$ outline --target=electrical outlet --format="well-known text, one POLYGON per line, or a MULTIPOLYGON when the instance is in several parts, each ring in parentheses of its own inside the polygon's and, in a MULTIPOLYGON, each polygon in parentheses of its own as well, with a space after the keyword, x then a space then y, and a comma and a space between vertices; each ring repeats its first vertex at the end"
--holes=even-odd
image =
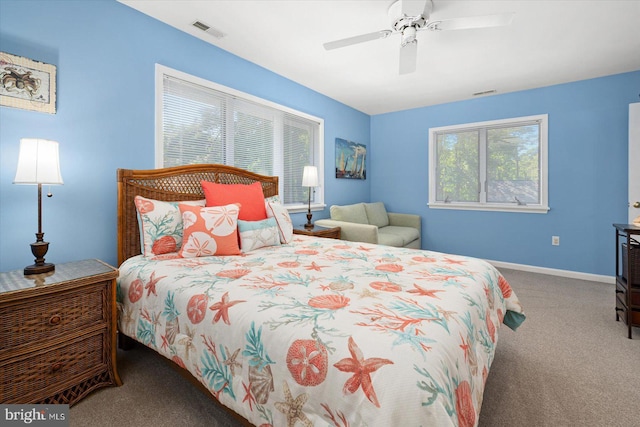
POLYGON ((559 246, 560 244, 560 240, 559 236, 552 236, 552 242, 551 244, 555 246, 559 246))

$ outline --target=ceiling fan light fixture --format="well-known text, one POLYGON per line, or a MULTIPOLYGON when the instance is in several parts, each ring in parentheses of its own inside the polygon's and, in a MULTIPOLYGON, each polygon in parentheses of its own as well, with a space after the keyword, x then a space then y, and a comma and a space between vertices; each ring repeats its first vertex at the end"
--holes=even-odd
POLYGON ((412 27, 406 27, 402 32, 402 37, 401 46, 404 46, 410 43, 415 43, 417 42, 416 37, 416 28, 412 27))

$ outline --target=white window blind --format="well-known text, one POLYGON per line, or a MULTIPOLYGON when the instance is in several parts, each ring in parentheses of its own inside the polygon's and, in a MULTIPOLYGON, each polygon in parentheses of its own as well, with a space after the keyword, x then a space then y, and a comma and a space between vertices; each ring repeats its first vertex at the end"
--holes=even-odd
MULTIPOLYGON (((322 171, 323 147, 322 140, 323 124, 322 120, 259 98, 158 65, 156 74, 158 103, 157 118, 156 166, 163 167, 202 163, 216 163, 230 165, 265 175, 277 175, 280 179, 280 196, 283 203, 292 206, 305 204, 308 200, 308 189, 301 186, 304 165, 315 165, 322 171)), ((323 204, 323 192, 315 190, 312 195, 312 203, 323 204)))
POLYGON ((536 116, 443 127, 430 129, 429 144, 430 166, 429 206, 434 208, 492 210, 531 212, 548 212, 547 179, 547 115, 536 116))

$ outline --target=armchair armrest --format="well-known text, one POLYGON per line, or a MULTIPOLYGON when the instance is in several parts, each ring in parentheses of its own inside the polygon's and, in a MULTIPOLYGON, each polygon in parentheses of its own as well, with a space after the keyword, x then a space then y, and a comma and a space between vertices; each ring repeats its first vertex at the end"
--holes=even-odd
POLYGON ((349 241, 373 243, 378 244, 378 227, 373 225, 347 222, 329 219, 321 219, 315 221, 315 224, 322 227, 341 227, 341 239, 349 241))
POLYGON ((403 226, 415 228, 419 231, 421 231, 421 218, 419 215, 399 213, 394 213, 388 212, 389 225, 396 226, 403 226))

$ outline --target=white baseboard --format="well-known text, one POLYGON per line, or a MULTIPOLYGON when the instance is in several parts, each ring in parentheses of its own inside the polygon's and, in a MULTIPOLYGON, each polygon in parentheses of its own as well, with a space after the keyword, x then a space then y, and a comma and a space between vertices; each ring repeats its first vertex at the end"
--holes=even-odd
POLYGON ((609 284, 615 284, 615 276, 598 275, 587 273, 550 268, 541 267, 490 260, 485 260, 499 269, 500 267, 510 269, 558 276, 583 280, 601 282, 609 284))

